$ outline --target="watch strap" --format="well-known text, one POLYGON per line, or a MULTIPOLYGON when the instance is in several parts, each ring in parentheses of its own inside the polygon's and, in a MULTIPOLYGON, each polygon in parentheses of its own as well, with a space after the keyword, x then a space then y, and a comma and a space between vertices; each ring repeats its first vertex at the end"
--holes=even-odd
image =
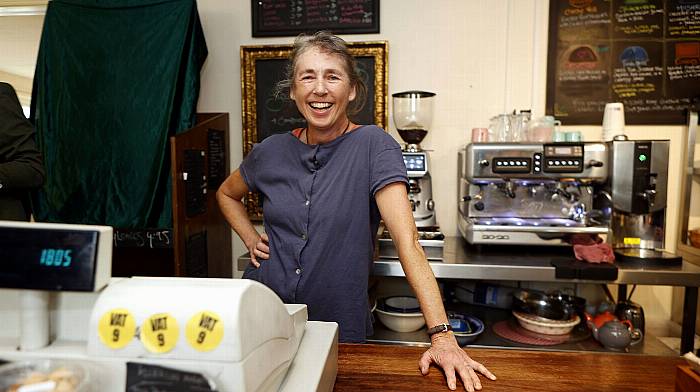
POLYGON ((428 336, 431 336, 435 334, 440 333, 451 331, 453 329, 451 325, 446 323, 442 323, 435 326, 433 327, 428 329, 427 332, 428 336))

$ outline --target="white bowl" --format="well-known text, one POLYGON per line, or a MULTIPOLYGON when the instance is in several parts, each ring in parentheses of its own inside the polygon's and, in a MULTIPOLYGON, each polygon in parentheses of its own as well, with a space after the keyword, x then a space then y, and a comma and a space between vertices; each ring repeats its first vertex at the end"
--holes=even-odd
POLYGON ((579 315, 574 315, 574 317, 569 320, 551 320, 534 315, 515 311, 513 311, 513 314, 524 329, 534 332, 547 335, 561 335, 569 333, 580 321, 579 315))
POLYGON ((422 313, 400 313, 390 312, 377 308, 375 311, 380 321, 389 329, 398 332, 412 332, 421 329, 425 324, 425 320, 422 313))

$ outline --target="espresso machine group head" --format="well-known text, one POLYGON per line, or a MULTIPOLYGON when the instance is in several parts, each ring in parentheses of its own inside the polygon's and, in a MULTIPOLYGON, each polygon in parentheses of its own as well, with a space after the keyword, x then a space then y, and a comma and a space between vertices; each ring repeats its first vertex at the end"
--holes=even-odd
POLYGON ((682 261, 681 257, 664 251, 665 215, 667 204, 667 187, 669 148, 670 142, 666 140, 628 140, 624 135, 610 142, 610 193, 612 197, 613 205, 611 224, 611 243, 618 261, 623 262, 678 264, 682 261))
POLYGON ((409 179, 409 197, 413 212, 414 219, 417 227, 430 227, 437 226, 435 211, 435 204, 432 198, 432 186, 430 173, 429 154, 419 146, 427 134, 432 122, 434 93, 422 91, 406 91, 393 94, 393 119, 399 134, 406 144, 403 149, 403 157, 409 179))

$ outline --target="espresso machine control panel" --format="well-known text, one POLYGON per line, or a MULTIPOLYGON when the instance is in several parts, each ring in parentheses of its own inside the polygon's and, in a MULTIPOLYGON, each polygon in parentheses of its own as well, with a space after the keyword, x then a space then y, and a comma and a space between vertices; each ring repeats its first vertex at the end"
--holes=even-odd
POLYGON ((514 173, 531 173, 533 170, 533 159, 529 158, 521 158, 499 157, 495 157, 493 160, 493 172, 501 174, 514 173))
POLYGON ((601 183, 607 181, 608 171, 607 165, 608 157, 607 149, 604 143, 564 143, 542 144, 486 143, 472 143, 466 147, 460 169, 465 179, 471 182, 478 181, 495 181, 507 179, 540 180, 578 179, 601 183))
MULTIPOLYGON (((584 146, 581 144, 571 144, 569 145, 557 144, 543 146, 543 151, 532 152, 532 155, 528 157, 518 156, 494 156, 491 163, 493 173, 498 174, 528 174, 537 175, 545 173, 563 173, 567 174, 576 173, 582 173, 584 170, 584 146)), ((486 161, 482 161, 482 165, 486 161)))
POLYGON ((584 145, 580 144, 563 145, 557 144, 552 145, 544 145, 544 152, 540 164, 539 154, 535 153, 535 158, 539 164, 543 172, 550 173, 582 173, 584 169, 584 145))

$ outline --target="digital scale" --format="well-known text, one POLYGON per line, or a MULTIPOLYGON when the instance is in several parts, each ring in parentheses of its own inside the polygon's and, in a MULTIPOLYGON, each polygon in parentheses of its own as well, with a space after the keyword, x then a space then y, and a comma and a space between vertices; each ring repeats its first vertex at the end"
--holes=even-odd
POLYGON ((0 221, 0 287, 35 290, 64 291, 97 291, 107 285, 111 276, 112 228, 103 226, 72 225, 0 221))
POLYGON ((307 321, 306 305, 283 303, 271 289, 255 281, 238 279, 178 278, 137 277, 131 278, 110 278, 112 241, 112 227, 0 221, 0 287, 11 290, 0 290, 0 319, 4 322, 0 334, 0 359, 15 362, 47 360, 79 364, 89 371, 89 391, 120 392, 134 390, 150 385, 169 391, 166 385, 174 380, 206 380, 197 391, 332 391, 337 370, 338 327, 336 323, 307 321))

